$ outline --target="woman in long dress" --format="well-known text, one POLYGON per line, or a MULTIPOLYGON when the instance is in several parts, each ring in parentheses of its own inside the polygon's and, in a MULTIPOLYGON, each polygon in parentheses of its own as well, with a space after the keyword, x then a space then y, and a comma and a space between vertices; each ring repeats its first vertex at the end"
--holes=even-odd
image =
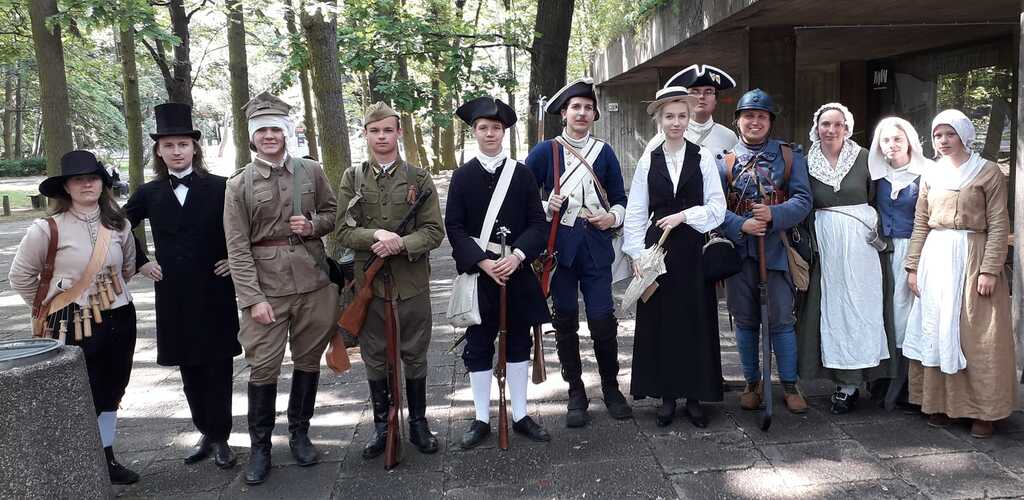
POLYGON ((882 286, 882 265, 878 250, 868 242, 879 218, 873 205, 874 187, 868 168, 868 151, 850 139, 854 124, 852 113, 839 102, 822 105, 815 114, 810 134, 812 144, 808 152, 808 166, 814 209, 806 221, 817 249, 810 270, 810 283, 799 309, 797 327, 798 353, 801 379, 829 378, 837 384, 831 399, 831 413, 844 414, 853 410, 859 397, 861 385, 875 377, 876 371, 866 372, 889 358, 889 348, 883 315, 882 286))
POLYGON ((672 230, 664 243, 666 272, 658 278, 659 288, 646 302, 638 302, 631 385, 631 394, 636 399, 650 397, 663 399, 657 418, 658 426, 668 426, 674 417, 677 398, 685 398, 688 417, 696 427, 706 427, 708 420, 700 401, 722 401, 720 346, 717 325, 717 303, 712 283, 705 282, 701 264, 705 233, 720 225, 724 220, 726 205, 716 164, 709 151, 683 139, 695 101, 682 87, 668 87, 660 91, 647 110, 665 132, 665 143, 642 157, 634 174, 625 219, 623 251, 637 261, 645 248, 657 243, 664 231, 672 230))
POLYGON ((912 307, 903 344, 903 354, 910 359, 909 382, 911 402, 921 405, 932 426, 947 426, 952 418, 973 418, 971 433, 975 438, 987 438, 993 434, 993 422, 1007 417, 1017 406, 1015 354, 1011 320, 1008 283, 1003 271, 1009 231, 1006 180, 997 165, 970 151, 976 129, 961 111, 947 110, 938 114, 932 122, 931 138, 939 160, 923 176, 907 258, 908 284, 918 297, 912 307))
POLYGON ((893 116, 882 119, 876 126, 868 157, 868 164, 871 177, 876 183, 875 205, 879 213, 879 232, 892 244, 888 250, 882 253, 886 320, 892 327, 895 349, 891 354, 890 363, 894 365, 895 378, 872 387, 872 395, 884 399, 885 407, 891 409, 895 404, 907 404, 906 383, 908 367, 907 362, 901 351, 907 323, 914 295, 907 284, 907 274, 904 264, 912 232, 921 176, 933 162, 925 158, 919 136, 911 123, 901 118, 893 116))

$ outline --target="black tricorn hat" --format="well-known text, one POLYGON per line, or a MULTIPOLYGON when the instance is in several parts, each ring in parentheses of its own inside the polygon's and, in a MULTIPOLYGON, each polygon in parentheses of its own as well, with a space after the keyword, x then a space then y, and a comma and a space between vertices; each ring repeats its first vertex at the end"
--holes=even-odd
POLYGON ((158 105, 154 108, 157 131, 148 135, 155 141, 162 137, 173 136, 189 136, 196 140, 201 139, 201 131, 193 129, 192 110, 191 106, 181 103, 165 103, 158 105))
POLYGON ((600 113, 598 107, 598 101, 594 88, 593 79, 588 77, 584 77, 568 84, 553 95, 550 99, 546 107, 546 112, 550 114, 559 114, 568 104, 572 97, 585 97, 594 100, 595 116, 595 121, 600 118, 600 113))
POLYGON ((466 123, 471 126, 477 119, 484 118, 495 120, 501 122, 506 129, 512 127, 517 121, 517 117, 515 111, 507 104, 498 99, 488 96, 482 96, 464 103, 456 110, 455 114, 466 123))
POLYGON ((736 81, 725 71, 710 65, 706 65, 695 64, 685 68, 674 75, 665 83, 665 87, 678 86, 689 88, 699 86, 708 86, 716 88, 718 90, 726 90, 736 87, 736 81))
POLYGON ((61 159, 61 174, 47 178, 41 182, 38 189, 41 194, 50 198, 67 197, 63 185, 68 178, 79 175, 87 175, 92 174, 99 175, 105 187, 112 187, 112 181, 102 163, 98 161, 93 153, 83 150, 75 150, 64 155, 61 159))

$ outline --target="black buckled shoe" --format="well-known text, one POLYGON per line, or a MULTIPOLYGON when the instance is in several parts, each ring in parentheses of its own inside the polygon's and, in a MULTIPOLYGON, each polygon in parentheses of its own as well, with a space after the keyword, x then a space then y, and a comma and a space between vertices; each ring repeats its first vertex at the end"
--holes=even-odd
POLYGON ((309 372, 294 370, 287 414, 289 423, 289 446, 292 454, 299 466, 310 466, 319 463, 320 455, 318 450, 308 437, 309 423, 314 411, 319 379, 319 372, 309 372))
POLYGON ((126 485, 133 484, 139 481, 140 476, 135 472, 121 465, 116 459, 113 454, 112 447, 105 447, 104 449, 110 482, 115 485, 126 485))
POLYGON ((831 395, 831 406, 830 411, 832 414, 839 415, 849 413, 855 409, 859 396, 859 390, 855 390, 853 394, 849 395, 839 390, 831 395))
POLYGON ((478 420, 474 420, 467 431, 463 433, 462 439, 460 446, 464 451, 475 447, 481 443, 491 432, 491 428, 489 424, 478 420))
POLYGON ((409 414, 408 418, 409 428, 409 441, 415 445, 420 452, 426 454, 432 454, 437 452, 439 448, 437 439, 430 431, 428 422, 425 417, 426 405, 426 378, 406 379, 406 389, 409 414))
POLYGON ((659 409, 657 413, 657 420, 656 422, 658 427, 665 427, 671 424, 673 420, 676 408, 676 400, 673 398, 663 398, 662 406, 659 409))
POLYGON ((512 430, 518 434, 522 435, 535 442, 547 442, 551 440, 550 434, 542 427, 538 424, 529 416, 524 416, 523 418, 513 423, 512 430))
POLYGON ((229 469, 233 467, 237 464, 237 459, 235 454, 226 441, 210 442, 211 452, 214 458, 214 462, 216 466, 222 469, 229 469))
POLYGON ((375 458, 385 451, 387 438, 387 417, 389 406, 389 393, 387 379, 382 380, 368 380, 370 391, 372 409, 374 426, 374 433, 366 444, 362 452, 362 457, 367 460, 375 458))
POLYGON ((194 464, 206 459, 211 455, 212 451, 211 445, 212 443, 204 434, 197 443, 190 454, 184 458, 184 464, 194 464))
POLYGON ((708 424, 708 418, 701 403, 697 400, 688 398, 686 401, 685 408, 688 418, 693 425, 699 428, 706 428, 708 424))
POLYGON ((275 407, 277 391, 277 384, 257 385, 250 383, 248 387, 248 425, 251 443, 251 448, 244 478, 245 484, 252 485, 263 483, 269 475, 271 468, 271 437, 274 427, 276 411, 275 407))

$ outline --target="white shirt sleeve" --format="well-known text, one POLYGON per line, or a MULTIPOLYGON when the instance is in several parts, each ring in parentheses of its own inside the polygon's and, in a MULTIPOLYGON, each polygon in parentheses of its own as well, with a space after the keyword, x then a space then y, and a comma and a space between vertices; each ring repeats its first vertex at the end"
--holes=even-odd
POLYGON ((704 205, 694 206, 684 210, 687 224, 701 233, 705 233, 721 225, 725 219, 726 203, 725 197, 722 187, 718 169, 713 156, 707 148, 701 148, 701 159, 700 166, 703 182, 704 205))
POLYGON ((649 220, 648 208, 649 204, 647 179, 650 166, 650 154, 645 154, 640 159, 633 175, 624 217, 624 237, 622 251, 634 259, 639 258, 644 249, 644 242, 649 220))

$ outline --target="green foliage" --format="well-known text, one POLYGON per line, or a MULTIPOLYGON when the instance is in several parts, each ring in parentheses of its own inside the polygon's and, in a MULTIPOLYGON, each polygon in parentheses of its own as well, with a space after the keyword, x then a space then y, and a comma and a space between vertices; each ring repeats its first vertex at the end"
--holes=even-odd
POLYGON ((582 74, 589 73, 590 57, 605 49, 610 42, 620 36, 637 32, 656 11, 660 7, 669 3, 671 0, 576 0, 570 44, 569 74, 582 74))
POLYGON ((31 158, 8 160, 0 160, 0 177, 19 177, 41 175, 45 175, 46 171, 46 162, 45 158, 39 157, 33 157, 31 158))

